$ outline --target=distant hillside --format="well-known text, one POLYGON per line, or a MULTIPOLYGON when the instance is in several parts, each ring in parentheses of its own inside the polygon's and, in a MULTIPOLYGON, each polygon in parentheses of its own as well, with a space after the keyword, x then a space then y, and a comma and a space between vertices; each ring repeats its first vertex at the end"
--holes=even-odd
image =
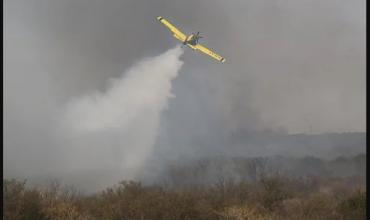
POLYGON ((221 138, 216 144, 214 141, 208 142, 205 140, 197 142, 197 148, 194 146, 189 146, 198 150, 195 156, 207 156, 211 155, 252 157, 257 156, 274 156, 279 155, 296 157, 313 156, 321 158, 331 159, 341 156, 352 156, 366 152, 366 132, 342 133, 308 134, 296 134, 292 135, 269 132, 249 133, 240 132, 221 138))
MULTIPOLYGON (((157 157, 148 158, 136 178, 144 183, 165 182, 175 185, 212 184, 216 183, 221 179, 248 180, 255 180, 262 171, 268 174, 278 173, 289 176, 325 176, 342 177, 359 176, 362 180, 366 175, 366 133, 336 133, 316 135, 299 134, 295 135, 288 135, 272 133, 249 133, 236 135, 227 140, 217 143, 195 142, 191 149, 184 147, 184 151, 192 153, 182 155, 178 152, 180 144, 175 142, 176 146, 172 150, 152 152, 157 153, 157 157)), ((88 192, 104 189, 105 187, 124 179, 125 174, 120 168, 108 169, 101 170, 74 170, 69 172, 22 176, 18 175, 17 178, 27 178, 29 184, 36 185, 54 178, 59 179, 64 183, 74 185, 88 192)))
POLYGON ((159 180, 166 180, 168 185, 179 186, 187 186, 212 185, 222 181, 238 181, 254 182, 263 177, 281 175, 286 177, 299 178, 348 178, 354 181, 358 181, 365 184, 366 176, 366 154, 360 154, 352 157, 339 157, 331 160, 321 159, 316 157, 308 156, 299 158, 282 156, 266 157, 253 157, 249 158, 243 157, 211 157, 191 160, 169 161, 164 167, 162 174, 158 175, 159 180))
POLYGON ((261 145, 266 149, 268 155, 302 156, 313 155, 322 158, 333 158, 341 156, 352 156, 366 152, 366 132, 361 133, 332 133, 313 135, 302 134, 290 135, 273 135, 269 136, 266 142, 263 143, 264 137, 256 137, 257 141, 263 142, 261 145))

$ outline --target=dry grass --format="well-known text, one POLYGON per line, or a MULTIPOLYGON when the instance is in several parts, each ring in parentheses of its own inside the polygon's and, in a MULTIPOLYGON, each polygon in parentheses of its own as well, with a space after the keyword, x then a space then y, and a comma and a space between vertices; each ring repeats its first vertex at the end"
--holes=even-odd
MULTIPOLYGON (((366 207, 366 198, 365 191, 358 188, 338 187, 339 178, 316 180, 316 185, 309 184, 305 181, 278 176, 276 177, 265 177, 254 183, 246 183, 222 182, 205 188, 169 189, 157 186, 149 187, 143 186, 137 182, 123 182, 94 195, 86 196, 80 195, 76 190, 53 183, 48 188, 35 188, 29 189, 25 187, 25 182, 13 180, 3 180, 3 187, 4 195, 3 200, 4 219, 50 219, 77 220, 110 219, 114 220, 133 219, 143 220, 190 219, 266 220, 275 219, 298 219, 302 220, 309 219, 365 219, 366 207), (326 190, 321 190, 320 183, 325 185, 326 190)), ((343 183, 347 180, 343 179, 343 183)))

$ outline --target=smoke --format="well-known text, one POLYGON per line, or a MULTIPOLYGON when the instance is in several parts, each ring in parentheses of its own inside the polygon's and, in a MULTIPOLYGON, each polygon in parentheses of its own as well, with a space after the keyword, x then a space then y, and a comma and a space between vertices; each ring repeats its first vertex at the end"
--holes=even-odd
MULTIPOLYGON (((355 135, 353 139, 343 134, 339 139, 324 136, 290 137, 283 134, 366 131, 365 100, 366 80, 365 49, 366 43, 365 0, 339 1, 334 5, 331 0, 315 1, 272 1, 166 0, 113 0, 99 1, 77 0, 54 1, 28 0, 5 0, 4 8, 4 177, 31 178, 51 174, 66 183, 80 183, 85 189, 97 184, 104 187, 135 175, 137 169, 129 169, 129 164, 138 168, 148 153, 160 161, 171 159, 217 155, 262 156, 287 153, 291 156, 353 154, 365 151, 365 134, 355 135), (161 99, 164 104, 151 105, 148 98, 137 98, 139 94, 152 97, 157 88, 141 85, 127 87, 144 75, 148 83, 161 81, 151 64, 146 75, 137 73, 141 62, 122 75, 122 71, 143 57, 151 57, 170 49, 176 42, 156 20, 160 15, 171 21, 187 34, 199 30, 204 34, 203 44, 226 58, 228 62, 219 65, 203 54, 186 51, 181 59, 187 64, 170 86, 176 98, 168 100, 164 94, 161 99), (268 131, 283 131, 276 137, 268 131), (160 117, 160 124, 157 131, 153 132, 154 128, 160 117), (152 149, 153 138, 157 142, 152 149), (63 130, 54 129, 60 125, 63 130)), ((142 62, 154 62, 153 57, 142 62)), ((155 164, 146 160, 151 167, 155 164)), ((171 65, 167 60, 163 65, 171 65)))
MULTIPOLYGON (((183 63, 179 58, 184 51, 178 46, 158 56, 143 59, 127 71, 119 79, 111 79, 108 87, 104 92, 96 91, 81 97, 75 98, 67 104, 62 122, 62 126, 66 131, 70 145, 81 149, 75 149, 74 153, 80 150, 87 152, 84 154, 89 156, 89 151, 97 151, 95 152, 109 151, 115 154, 112 161, 112 155, 107 156, 110 160, 110 164, 100 163, 96 169, 119 169, 123 178, 133 178, 136 170, 142 166, 153 147, 158 131, 161 113, 167 106, 168 99, 175 96, 170 92, 172 87, 171 82, 178 74, 183 63)), ((101 154, 93 156, 90 155, 90 161, 94 161, 95 164, 104 160, 105 155, 101 154)), ((73 165, 75 171, 77 167, 84 169, 91 169, 92 165, 90 162, 85 164, 73 165)), ((75 163, 80 160, 76 158, 71 160, 71 164, 75 163)), ((81 160, 82 152, 79 156, 81 160)))

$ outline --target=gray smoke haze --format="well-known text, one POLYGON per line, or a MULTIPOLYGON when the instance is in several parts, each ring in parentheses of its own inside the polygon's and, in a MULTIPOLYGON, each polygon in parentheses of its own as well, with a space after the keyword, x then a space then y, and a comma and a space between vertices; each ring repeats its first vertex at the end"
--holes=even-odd
MULTIPOLYGON (((173 80, 172 92, 177 98, 170 99, 167 110, 162 111, 157 132, 159 136, 152 147, 153 155, 158 158, 177 157, 184 154, 193 155, 212 153, 216 148, 219 153, 233 145, 250 145, 250 152, 257 154, 266 153, 270 148, 258 148, 259 142, 245 138, 245 134, 256 132, 276 131, 282 133, 364 132, 366 127, 365 104, 366 77, 365 72, 365 0, 339 1, 322 0, 310 1, 279 0, 275 1, 251 0, 247 1, 193 0, 124 0, 89 1, 84 0, 46 1, 40 0, 5 0, 4 5, 4 175, 26 177, 51 173, 57 176, 79 171, 87 173, 82 185, 107 175, 119 179, 124 157, 128 159, 130 144, 136 139, 124 141, 117 130, 101 131, 99 135, 82 135, 74 139, 66 139, 67 134, 58 126, 71 102, 99 91, 108 94, 110 80, 125 78, 129 68, 144 58, 158 55, 173 47, 177 43, 155 18, 160 15, 175 23, 186 33, 201 31, 205 37, 201 42, 225 57, 228 62, 220 64, 201 54, 186 50, 182 58, 185 63, 177 78, 173 80)), ((129 135, 133 138, 151 124, 143 119, 129 135)), ((124 113, 115 108, 111 117, 124 113)), ((94 110, 83 117, 89 122, 89 114, 100 114, 94 110)), ((279 148, 275 147, 272 152, 279 152, 279 148)), ((301 150, 305 155, 308 149, 301 150)))

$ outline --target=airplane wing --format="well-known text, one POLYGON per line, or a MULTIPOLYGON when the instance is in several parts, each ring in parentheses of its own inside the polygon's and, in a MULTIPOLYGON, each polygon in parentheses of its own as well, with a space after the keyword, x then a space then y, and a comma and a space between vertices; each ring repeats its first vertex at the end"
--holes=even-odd
POLYGON ((224 58, 217 54, 213 52, 207 48, 199 44, 196 44, 194 47, 199 50, 208 55, 221 62, 225 62, 225 58, 224 58))
POLYGON ((186 39, 186 35, 179 30, 173 25, 165 19, 163 17, 159 16, 158 18, 157 16, 157 20, 158 20, 168 28, 169 28, 172 33, 173 31, 174 36, 181 41, 185 41, 186 39))

